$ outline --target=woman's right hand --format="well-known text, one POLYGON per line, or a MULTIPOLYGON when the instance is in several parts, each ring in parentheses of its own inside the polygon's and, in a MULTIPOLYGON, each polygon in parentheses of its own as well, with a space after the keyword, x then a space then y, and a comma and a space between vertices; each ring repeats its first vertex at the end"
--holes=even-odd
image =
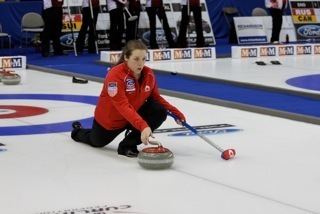
POLYGON ((150 127, 146 127, 146 129, 145 127, 141 133, 141 140, 143 144, 147 145, 149 142, 149 137, 155 138, 154 137, 152 133, 152 131, 150 127))

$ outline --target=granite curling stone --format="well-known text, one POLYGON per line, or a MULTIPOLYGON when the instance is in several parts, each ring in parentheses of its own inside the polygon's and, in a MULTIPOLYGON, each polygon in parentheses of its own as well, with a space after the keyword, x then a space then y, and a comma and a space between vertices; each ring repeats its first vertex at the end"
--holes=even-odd
POLYGON ((1 76, 1 82, 2 80, 3 84, 8 85, 16 85, 20 83, 21 81, 21 76, 17 74, 12 71, 4 71, 1 76))
POLYGON ((139 164, 142 168, 149 169, 155 169, 153 170, 160 169, 166 169, 171 167, 173 163, 174 159, 174 156, 172 152, 168 149, 164 147, 158 142, 150 142, 150 144, 157 145, 156 147, 148 147, 139 152, 137 159, 139 164))

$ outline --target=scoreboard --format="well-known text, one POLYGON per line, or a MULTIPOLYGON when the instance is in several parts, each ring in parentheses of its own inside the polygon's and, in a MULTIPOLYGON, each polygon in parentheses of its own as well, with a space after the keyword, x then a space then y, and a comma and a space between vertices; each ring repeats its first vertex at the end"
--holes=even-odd
POLYGON ((290 0, 290 6, 293 22, 295 26, 296 30, 297 38, 298 41, 316 42, 320 42, 320 1, 306 0, 303 1, 299 0, 290 0))

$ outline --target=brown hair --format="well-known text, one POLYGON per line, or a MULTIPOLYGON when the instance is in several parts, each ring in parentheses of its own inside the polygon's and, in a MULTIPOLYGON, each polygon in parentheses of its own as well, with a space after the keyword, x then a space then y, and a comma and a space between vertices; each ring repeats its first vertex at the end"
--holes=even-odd
POLYGON ((125 46, 123 47, 121 55, 119 61, 118 60, 117 65, 120 64, 125 61, 125 57, 128 58, 129 58, 134 50, 148 50, 145 44, 140 40, 129 40, 131 41, 127 42, 125 46))

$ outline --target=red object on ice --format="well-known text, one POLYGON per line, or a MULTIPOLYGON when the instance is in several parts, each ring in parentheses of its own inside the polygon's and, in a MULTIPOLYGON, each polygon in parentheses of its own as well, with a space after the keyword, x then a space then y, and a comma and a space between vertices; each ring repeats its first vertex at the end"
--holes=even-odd
POLYGON ((235 150, 233 149, 229 149, 225 150, 224 152, 222 152, 221 156, 224 160, 228 160, 234 158, 236 154, 235 150))

